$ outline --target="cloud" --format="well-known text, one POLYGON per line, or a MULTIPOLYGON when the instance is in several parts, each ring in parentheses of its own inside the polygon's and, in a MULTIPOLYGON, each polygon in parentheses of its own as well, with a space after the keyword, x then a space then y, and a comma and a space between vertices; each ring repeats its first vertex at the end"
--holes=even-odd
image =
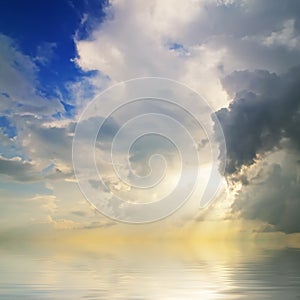
MULTIPOLYGON (((231 208, 234 214, 244 218, 257 219, 271 224, 275 229, 291 232, 299 230, 299 223, 294 215, 298 210, 299 156, 299 89, 300 69, 292 67, 300 63, 299 32, 300 19, 299 14, 300 4, 298 0, 282 1, 265 0, 239 1, 194 0, 177 2, 170 0, 130 1, 114 0, 105 9, 106 17, 101 20, 84 16, 81 24, 90 23, 83 34, 75 33, 75 43, 78 54, 74 61, 83 71, 88 71, 92 74, 77 81, 65 83, 66 88, 70 93, 75 108, 66 120, 66 109, 60 100, 60 96, 52 97, 43 94, 39 76, 39 66, 47 64, 53 55, 55 44, 47 43, 39 45, 36 57, 31 57, 23 53, 13 39, 0 34, 0 114, 17 133, 14 137, 8 135, 7 126, 1 125, 0 133, 1 145, 0 170, 1 176, 10 182, 28 183, 43 181, 61 201, 59 215, 51 215, 48 221, 58 227, 78 227, 77 218, 87 218, 89 208, 73 207, 74 201, 84 198, 78 191, 72 172, 71 150, 75 124, 74 115, 80 113, 97 92, 114 83, 135 77, 148 76, 168 77, 186 83, 208 99, 216 110, 224 129, 228 147, 226 173, 229 184, 241 187, 231 208), (272 206, 272 213, 268 212, 272 206)), ((143 167, 154 150, 158 150, 172 161, 172 153, 164 145, 150 140, 145 148, 136 143, 131 152, 131 162, 140 174, 146 174, 148 169, 143 167)), ((106 158, 105 153, 113 136, 121 127, 121 118, 116 117, 108 120, 103 132, 102 144, 96 149, 99 160, 106 158)), ((111 171, 108 167, 101 169, 106 184, 124 194, 127 187, 111 176, 111 171)), ((86 123, 86 134, 98 123, 88 119, 86 123)), ((199 149, 207 148, 205 137, 199 136, 199 149)), ((89 185, 96 190, 100 188, 92 178, 89 185)), ((124 158, 124 153, 120 150, 119 159, 124 158)), ((99 226, 91 222, 91 226, 99 226)))
POLYGON ((37 47, 37 53, 35 59, 34 57, 34 61, 35 61, 42 65, 46 65, 53 59, 55 51, 56 46, 57 47, 56 43, 53 43, 45 42, 43 43, 37 47))
POLYGON ((112 1, 110 6, 106 10, 106 19, 90 33, 88 38, 80 40, 75 40, 78 52, 78 56, 75 61, 84 71, 97 70, 109 77, 112 83, 143 76, 150 76, 167 77, 185 82, 189 85, 196 88, 215 105, 220 105, 221 100, 226 102, 226 95, 223 91, 218 78, 220 72, 218 68, 223 52, 221 48, 213 49, 196 40, 188 46, 181 42, 192 24, 202 16, 206 1, 188 1, 176 4, 172 1, 150 1, 143 3, 136 1, 112 1), (179 17, 178 13, 179 9, 181 13, 179 17), (217 97, 219 103, 215 102, 217 97))
POLYGON ((19 119, 19 125, 24 124, 23 130, 19 134, 24 151, 28 157, 33 158, 38 161, 43 165, 53 163, 57 163, 70 166, 71 162, 72 136, 76 124, 71 121, 61 127, 56 126, 55 123, 51 125, 45 125, 34 118, 30 117, 28 118, 19 119))
POLYGON ((299 63, 299 47, 296 46, 299 35, 299 28, 297 24, 299 23, 299 1, 293 0, 288 3, 280 1, 273 1, 269 0, 265 1, 254 0, 252 1, 232 1, 228 3, 221 1, 210 1, 206 6, 205 14, 203 14, 203 18, 198 18, 187 32, 185 39, 193 41, 197 40, 200 42, 204 40, 207 46, 213 49, 224 49, 224 53, 221 64, 222 69, 226 74, 238 69, 246 69, 253 70, 259 68, 277 72, 283 72, 295 65, 295 61, 299 63))
POLYGON ((217 114, 225 135, 227 147, 227 159, 226 172, 229 183, 235 186, 239 183, 240 187, 237 193, 232 208, 233 213, 246 218, 264 221, 274 226, 275 230, 281 230, 289 233, 300 231, 299 217, 294 213, 300 209, 299 170, 298 160, 300 152, 300 89, 298 83, 300 79, 300 67, 296 67, 281 75, 261 70, 252 72, 248 71, 238 71, 225 78, 222 82, 230 95, 236 91, 235 96, 229 107, 219 110, 217 114))
POLYGON ((282 47, 286 47, 291 50, 298 49, 299 49, 300 43, 300 38, 297 32, 295 25, 295 19, 291 19, 284 22, 283 27, 281 30, 273 32, 270 35, 263 38, 262 43, 267 46, 271 47, 275 46, 282 47))
POLYGON ((66 177, 71 175, 63 173, 60 169, 56 168, 51 168, 49 171, 45 172, 39 169, 35 163, 30 161, 25 161, 19 157, 8 158, 0 157, 0 174, 4 176, 4 178, 18 182, 34 182, 41 181, 49 179, 54 180, 64 179, 66 177))
POLYGON ((4 175, 17 181, 28 182, 32 181, 37 180, 38 176, 38 174, 35 169, 33 164, 32 163, 23 161, 20 157, 16 157, 9 159, 8 159, 1 157, 0 160, 0 174, 4 174, 4 175))
POLYGON ((22 53, 15 42, 7 36, 0 34, 0 96, 1 102, 0 109, 0 113, 9 116, 22 115, 26 114, 35 115, 41 118, 41 117, 50 116, 59 112, 64 112, 64 108, 59 99, 53 97, 49 98, 45 97, 39 89, 39 83, 37 74, 39 69, 33 58, 22 53))
POLYGON ((227 105, 227 97, 222 88, 219 79, 237 69, 254 69, 261 68, 278 72, 286 71, 298 61, 299 55, 299 48, 297 42, 299 16, 296 12, 300 9, 298 1, 293 0, 288 3, 277 1, 204 1, 189 1, 175 3, 171 1, 149 1, 145 4, 138 1, 120 1, 112 1, 106 9, 106 18, 99 25, 94 28, 86 39, 76 39, 78 55, 75 61, 84 71, 97 70, 105 74, 114 82, 142 76, 154 76, 167 77, 184 82, 198 91, 211 103, 217 108, 227 105))
POLYGON ((13 228, 23 230, 28 226, 42 222, 44 222, 49 214, 53 215, 57 214, 59 200, 53 195, 48 193, 52 191, 39 188, 37 184, 25 182, 16 184, 9 182, 4 182, 1 186, 0 192, 1 214, 1 227, 0 232, 2 233, 13 228))
POLYGON ((235 72, 229 76, 223 81, 225 87, 231 92, 238 87, 243 89, 236 94, 235 98, 228 108, 223 108, 216 113, 223 128, 224 133, 226 137, 227 151, 227 161, 226 170, 228 174, 236 172, 243 166, 247 166, 253 164, 256 159, 277 147, 281 147, 281 143, 284 138, 288 139, 294 147, 300 147, 300 134, 299 130, 300 118, 299 110, 300 106, 300 90, 298 82, 300 78, 300 67, 291 69, 288 73, 279 76, 273 73, 266 71, 253 71, 255 72, 243 71, 235 72))
POLYGON ((300 169, 300 165, 295 162, 295 156, 289 157, 285 155, 283 159, 279 163, 263 164, 265 165, 258 164, 256 168, 265 172, 264 176, 261 174, 254 179, 250 179, 248 185, 244 186, 238 193, 235 201, 232 207, 232 212, 243 218, 262 221, 273 226, 273 231, 282 231, 288 233, 300 232, 300 223, 298 213, 300 209, 300 182, 298 178, 300 169))
MULTIPOLYGON (((81 109, 81 104, 91 99, 95 78, 90 77, 84 78, 82 82, 69 82, 63 83, 72 95, 77 106, 73 114, 66 116, 66 108, 58 96, 49 96, 42 92, 45 87, 41 86, 39 68, 41 64, 47 64, 53 54, 54 44, 44 44, 39 46, 37 57, 31 57, 22 52, 15 40, 0 34, 0 174, 1 180, 0 184, 1 200, 4 216, 1 223, 6 228, 11 228, 15 226, 36 225, 42 222, 55 226, 55 228, 80 227, 70 216, 73 209, 77 209, 75 202, 84 198, 77 187, 76 182, 70 182, 74 177, 72 166, 72 137, 76 123, 72 118, 77 111, 81 109), (46 214, 55 221, 49 223, 46 219, 46 214), (31 201, 23 201, 29 193, 31 201)), ((96 220, 100 217, 95 217, 87 202, 83 202, 87 220, 81 220, 84 226, 93 221, 90 216, 96 220)))
MULTIPOLYGON (((264 161, 272 154, 282 149, 294 153, 290 159, 296 161, 299 145, 299 89, 297 83, 299 79, 299 68, 292 68, 299 64, 299 1, 293 0, 288 3, 280 1, 187 1, 183 4, 166 1, 148 1, 146 5, 136 1, 127 2, 119 0, 112 1, 106 11, 106 19, 92 30, 86 39, 76 39, 78 55, 76 62, 84 70, 98 70, 105 74, 114 82, 141 76, 160 76, 169 77, 186 83, 201 93, 216 110, 224 129, 228 147, 226 171, 227 178, 231 185, 240 185, 250 191, 258 181, 251 174, 258 166, 257 162, 264 161), (229 97, 235 97, 230 104, 229 97)), ((276 224, 280 230, 290 230, 277 220, 276 224)), ((235 215, 243 211, 243 204, 240 209, 234 208, 235 215)), ((272 221, 257 214, 257 218, 267 222, 272 221)), ((283 161, 280 167, 284 172, 287 167, 283 161)), ((270 171, 275 162, 268 161, 270 171)), ((267 182, 267 176, 260 179, 267 182)), ((245 218, 251 215, 241 213, 245 218)), ((264 202, 261 195, 259 203, 264 202)), ((256 218, 254 213, 251 218, 256 218)))

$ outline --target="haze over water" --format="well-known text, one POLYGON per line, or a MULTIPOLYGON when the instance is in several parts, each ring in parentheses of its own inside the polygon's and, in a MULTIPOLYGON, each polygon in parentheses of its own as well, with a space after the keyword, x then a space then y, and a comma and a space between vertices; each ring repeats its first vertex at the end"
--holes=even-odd
POLYGON ((57 299, 125 299, 129 300, 138 299, 152 300, 157 299, 300 299, 300 249, 287 247, 275 248, 270 245, 249 243, 231 243, 227 244, 219 243, 191 245, 183 242, 158 242, 142 243, 136 242, 125 245, 116 244, 104 244, 93 248, 81 247, 67 247, 63 245, 41 246, 22 246, 2 245, 0 252, 0 299, 7 300, 28 299, 32 300, 57 299))

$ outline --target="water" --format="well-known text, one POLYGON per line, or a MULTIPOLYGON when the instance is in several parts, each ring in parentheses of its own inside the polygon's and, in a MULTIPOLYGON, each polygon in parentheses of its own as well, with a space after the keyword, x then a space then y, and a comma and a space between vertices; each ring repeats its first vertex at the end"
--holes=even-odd
POLYGON ((128 300, 183 299, 300 299, 300 250, 289 248, 278 249, 263 247, 243 245, 211 245, 205 248, 200 245, 196 246, 190 246, 178 243, 179 245, 156 246, 142 245, 118 246, 103 250, 99 248, 91 250, 57 248, 51 250, 47 247, 2 247, 0 251, 0 299, 28 299, 32 300, 55 299, 124 299, 128 300))

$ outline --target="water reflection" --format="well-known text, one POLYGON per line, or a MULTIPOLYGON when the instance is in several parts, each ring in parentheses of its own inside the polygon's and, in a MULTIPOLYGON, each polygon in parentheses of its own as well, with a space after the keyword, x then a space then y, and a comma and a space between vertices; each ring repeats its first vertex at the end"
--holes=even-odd
POLYGON ((272 249, 246 245, 212 245, 206 249, 200 246, 179 245, 175 247, 168 245, 163 246, 158 244, 154 246, 145 245, 141 246, 134 245, 110 249, 95 249, 95 251, 83 251, 59 249, 53 250, 41 247, 17 249, 1 248, 0 283, 0 299, 129 299, 150 299, 294 299, 300 299, 300 250, 288 248, 280 249, 272 249))

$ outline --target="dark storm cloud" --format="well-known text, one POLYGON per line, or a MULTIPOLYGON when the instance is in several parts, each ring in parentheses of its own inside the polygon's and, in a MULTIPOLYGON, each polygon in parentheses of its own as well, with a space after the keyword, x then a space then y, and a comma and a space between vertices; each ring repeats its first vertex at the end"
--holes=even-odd
POLYGON ((288 138, 294 146, 299 149, 300 145, 300 78, 300 68, 298 67, 281 76, 265 71, 253 71, 255 72, 243 71, 235 72, 226 78, 223 83, 230 95, 235 90, 241 88, 228 108, 223 108, 216 113, 222 126, 226 140, 227 150, 227 161, 226 170, 227 174, 231 174, 239 170, 243 165, 247 166, 253 164, 259 155, 263 155, 268 151, 280 147, 280 143, 283 138, 288 138))
POLYGON ((279 230, 287 233, 300 232, 300 220, 298 214, 300 210, 300 167, 299 163, 300 149, 300 67, 295 67, 285 74, 280 75, 260 70, 252 72, 248 71, 234 72, 223 80, 224 87, 230 95, 235 95, 234 99, 228 108, 224 108, 218 111, 217 115, 223 128, 227 147, 227 160, 226 171, 227 179, 233 184, 238 182, 242 184, 241 190, 237 194, 232 209, 233 213, 245 218, 260 220, 272 226, 273 230, 279 230), (283 153, 284 158, 280 163, 268 162, 268 158, 278 150, 283 153), (256 175, 251 175, 250 166, 256 167, 256 175))

